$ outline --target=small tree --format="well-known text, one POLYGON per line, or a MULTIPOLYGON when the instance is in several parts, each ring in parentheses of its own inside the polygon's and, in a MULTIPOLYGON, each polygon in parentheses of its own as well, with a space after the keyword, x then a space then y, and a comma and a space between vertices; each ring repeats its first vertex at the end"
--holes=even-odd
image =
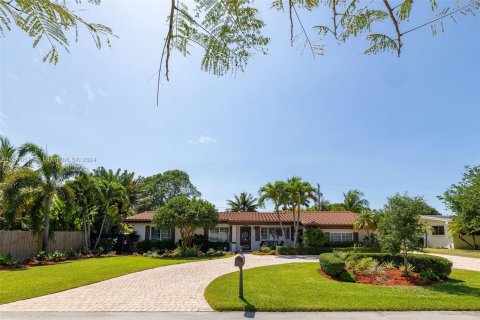
POLYGON ((308 228, 304 231, 303 240, 304 244, 308 247, 319 247, 324 246, 327 241, 327 234, 324 232, 319 228, 308 228))
POLYGON ((158 209, 153 221, 158 228, 164 229, 179 228, 182 239, 181 246, 184 248, 190 246, 197 228, 211 228, 215 226, 219 220, 217 211, 214 205, 205 200, 195 198, 191 199, 183 194, 169 199, 166 204, 158 209))
POLYGON ((445 204, 450 209, 455 213, 453 221, 450 225, 450 231, 451 235, 457 236, 475 250, 479 249, 480 245, 477 245, 475 236, 480 234, 480 165, 476 166, 470 167, 467 166, 461 182, 457 184, 453 184, 443 195, 439 197, 445 204), (471 244, 462 236, 471 235, 474 244, 471 244))
POLYGON ((404 262, 404 274, 407 275, 408 253, 421 249, 421 245, 419 241, 423 231, 422 223, 419 220, 419 216, 426 213, 425 200, 421 197, 411 197, 406 194, 404 195, 396 194, 387 200, 387 204, 384 207, 382 217, 379 224, 380 236, 380 243, 383 251, 387 251, 395 254, 402 253, 404 262))

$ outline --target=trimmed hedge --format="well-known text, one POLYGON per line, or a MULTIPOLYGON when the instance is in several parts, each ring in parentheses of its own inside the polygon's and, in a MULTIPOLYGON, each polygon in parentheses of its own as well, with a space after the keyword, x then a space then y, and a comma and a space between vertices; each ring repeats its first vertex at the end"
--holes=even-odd
MULTIPOLYGON (((408 257, 408 262, 414 266, 414 271, 420 273, 429 271, 434 273, 438 276, 442 278, 447 278, 451 272, 452 266, 452 262, 444 258, 425 254, 409 254, 408 257)), ((380 263, 388 262, 392 262, 398 266, 403 265, 403 255, 395 255, 387 253, 347 253, 347 256, 351 256, 357 259, 365 258, 366 257, 370 257, 376 260, 380 263)))
POLYGON ((358 253, 375 253, 379 251, 374 248, 368 247, 347 247, 345 248, 333 248, 333 251, 347 252, 358 253))
POLYGON ((319 256, 320 267, 322 271, 331 276, 337 276, 344 272, 345 268, 345 262, 341 259, 337 257, 332 253, 324 253, 319 256))
POLYGON ((172 250, 176 247, 174 242, 170 240, 145 240, 137 243, 137 250, 140 252, 145 252, 154 250, 157 251, 163 251, 166 249, 172 250))
POLYGON ((293 247, 277 246, 276 249, 277 254, 282 255, 318 255, 322 253, 329 253, 333 251, 333 249, 332 248, 322 247, 293 247))

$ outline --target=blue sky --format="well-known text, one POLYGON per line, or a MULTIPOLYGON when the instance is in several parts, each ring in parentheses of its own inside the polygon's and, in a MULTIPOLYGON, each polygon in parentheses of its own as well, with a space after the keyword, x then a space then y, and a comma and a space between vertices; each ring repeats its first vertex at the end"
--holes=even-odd
MULTIPOLYGON (((85 34, 71 48, 71 54, 62 54, 59 64, 54 66, 40 62, 45 48, 32 49, 32 39, 16 31, 1 39, 0 131, 16 145, 29 141, 48 147, 48 151, 66 157, 93 157, 97 161, 86 166, 128 169, 144 176, 172 169, 185 170, 206 199, 224 210, 226 200, 243 191, 254 193, 266 182, 297 175, 314 184, 320 182, 325 198, 333 202, 341 201, 343 192, 353 188, 362 190, 375 209, 383 206, 387 197, 399 192, 425 196, 430 204, 443 212, 444 206, 435 198, 451 184, 459 180, 465 165, 480 164, 480 53, 480 18, 462 18, 456 25, 448 21, 446 32, 432 37, 429 27, 406 35, 402 58, 389 54, 366 56, 361 53, 367 44, 362 40, 340 45, 327 40, 326 55, 315 60, 298 46, 291 48, 289 42, 289 27, 286 15, 270 10, 262 10, 262 17, 267 23, 267 33, 272 39, 268 56, 258 56, 251 60, 245 73, 219 78, 200 71, 198 53, 186 58, 174 55, 171 82, 161 84, 160 106, 155 106, 156 82, 152 77, 157 67, 165 29, 166 4, 155 2, 104 1, 100 7, 90 7, 83 15, 86 19, 111 26, 119 37, 111 47, 98 51, 85 34)), ((314 20, 307 16, 306 23, 313 26, 314 20)), ((259 1, 262 8, 267 8, 267 3, 259 1)))

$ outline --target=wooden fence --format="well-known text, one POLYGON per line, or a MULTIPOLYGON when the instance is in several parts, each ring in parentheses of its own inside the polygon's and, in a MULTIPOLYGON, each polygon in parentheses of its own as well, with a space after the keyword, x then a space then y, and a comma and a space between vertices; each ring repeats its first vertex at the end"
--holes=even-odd
MULTIPOLYGON (((15 260, 25 260, 33 257, 41 250, 42 240, 42 233, 40 232, 36 233, 32 231, 0 231, 0 253, 10 253, 15 260)), ((54 237, 49 240, 48 249, 49 252, 53 252, 57 250, 62 251, 69 249, 74 249, 76 250, 84 247, 84 239, 82 231, 54 231, 54 237)))

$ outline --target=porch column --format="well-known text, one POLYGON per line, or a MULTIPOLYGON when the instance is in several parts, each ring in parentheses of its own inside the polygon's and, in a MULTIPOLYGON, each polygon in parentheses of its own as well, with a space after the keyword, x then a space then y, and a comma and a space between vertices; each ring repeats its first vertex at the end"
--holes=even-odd
POLYGON ((236 225, 232 225, 230 226, 231 230, 231 250, 232 252, 236 252, 238 247, 237 242, 236 244, 237 234, 237 227, 236 225))

